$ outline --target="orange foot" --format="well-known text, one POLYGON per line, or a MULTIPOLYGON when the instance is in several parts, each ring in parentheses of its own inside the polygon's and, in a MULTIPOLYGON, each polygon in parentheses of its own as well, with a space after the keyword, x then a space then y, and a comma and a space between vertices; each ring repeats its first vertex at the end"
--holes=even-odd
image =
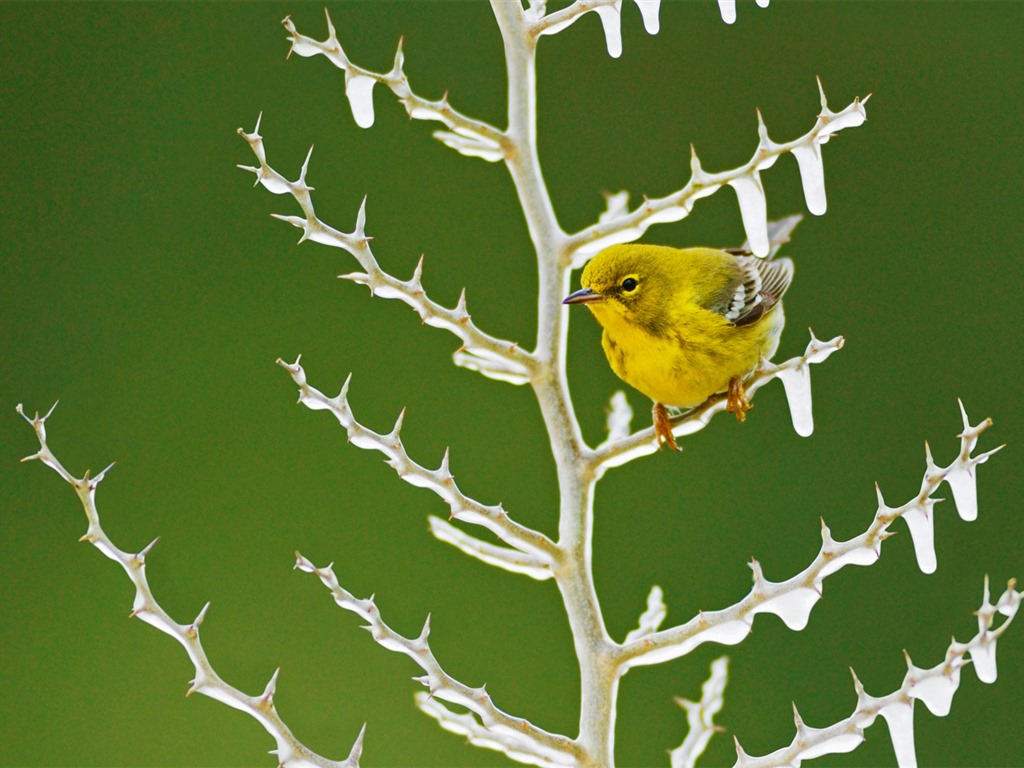
POLYGON ((747 400, 743 380, 739 377, 735 377, 730 380, 728 391, 727 406, 727 412, 735 414, 738 421, 743 422, 747 414, 754 406, 747 400))
POLYGON ((655 403, 652 409, 653 425, 659 446, 667 445, 672 450, 677 451, 681 450, 672 434, 670 418, 666 408, 662 403, 655 403))

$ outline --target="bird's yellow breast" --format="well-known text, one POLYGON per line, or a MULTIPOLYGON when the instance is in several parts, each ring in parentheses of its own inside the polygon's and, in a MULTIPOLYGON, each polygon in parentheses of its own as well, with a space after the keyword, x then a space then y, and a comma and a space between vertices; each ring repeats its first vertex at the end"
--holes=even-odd
POLYGON ((669 406, 688 407, 699 405, 711 395, 726 390, 732 377, 745 377, 755 370, 761 358, 769 359, 777 348, 784 321, 781 303, 753 325, 736 327, 716 313, 693 305, 676 314, 669 325, 662 333, 654 334, 612 305, 595 303, 589 306, 603 327, 602 345, 610 365, 620 378, 655 401, 669 406))

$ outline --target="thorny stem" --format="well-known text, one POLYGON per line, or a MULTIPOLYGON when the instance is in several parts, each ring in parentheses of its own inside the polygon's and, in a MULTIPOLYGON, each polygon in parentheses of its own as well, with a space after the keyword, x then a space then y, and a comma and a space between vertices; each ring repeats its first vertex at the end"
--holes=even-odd
POLYGON ((509 124, 507 134, 512 146, 505 159, 517 191, 538 259, 539 282, 537 356, 538 365, 532 384, 540 405, 557 466, 560 494, 559 559, 554 572, 569 620, 581 673, 581 701, 579 743, 592 766, 613 766, 614 725, 618 675, 611 662, 612 643, 605 628, 591 574, 593 490, 596 479, 584 459, 585 449, 567 388, 565 370, 568 318, 560 299, 568 293, 570 269, 564 254, 567 237, 558 225, 540 170, 536 139, 536 38, 529 34, 520 3, 492 0, 492 8, 503 38, 507 65, 509 124))

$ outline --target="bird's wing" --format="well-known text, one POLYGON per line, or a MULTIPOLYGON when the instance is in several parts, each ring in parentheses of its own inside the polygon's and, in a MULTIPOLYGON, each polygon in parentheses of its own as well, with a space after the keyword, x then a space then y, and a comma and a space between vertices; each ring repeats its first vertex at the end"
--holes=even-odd
POLYGON ((736 326, 741 326, 754 323, 777 304, 791 283, 793 276, 793 262, 787 258, 768 261, 753 257, 737 256, 735 260, 736 275, 721 303, 713 308, 736 326))

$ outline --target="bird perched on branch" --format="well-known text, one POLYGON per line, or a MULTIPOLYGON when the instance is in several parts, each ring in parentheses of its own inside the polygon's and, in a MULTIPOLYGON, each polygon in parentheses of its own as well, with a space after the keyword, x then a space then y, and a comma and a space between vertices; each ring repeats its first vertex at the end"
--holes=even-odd
POLYGON ((737 252, 706 248, 679 249, 665 246, 628 244, 611 246, 597 254, 586 266, 581 277, 582 288, 564 299, 565 304, 586 304, 603 328, 602 345, 611 368, 620 378, 653 400, 653 421, 658 442, 678 451, 666 406, 695 407, 716 393, 728 392, 728 408, 741 422, 752 407, 745 395, 745 381, 763 359, 770 359, 776 350, 785 321, 781 299, 793 279, 793 263, 789 258, 766 260, 737 252))

